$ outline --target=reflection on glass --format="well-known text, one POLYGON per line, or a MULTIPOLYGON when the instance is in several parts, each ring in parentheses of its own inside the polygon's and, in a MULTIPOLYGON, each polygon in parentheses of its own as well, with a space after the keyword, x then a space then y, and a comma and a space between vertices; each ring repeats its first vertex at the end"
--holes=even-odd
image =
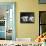
POLYGON ((5 33, 4 32, 0 32, 0 40, 4 40, 5 38, 5 33))
POLYGON ((41 12, 40 15, 40 23, 42 24, 46 24, 46 12, 41 12))
POLYGON ((10 29, 6 31, 6 39, 8 40, 12 40, 12 29, 11 31, 10 29))
POLYGON ((0 20, 4 20, 5 12, 5 8, 4 10, 1 6, 0 9, 0 20))
POLYGON ((5 21, 0 21, 0 26, 5 26, 5 21))
POLYGON ((46 31, 46 25, 41 25, 41 26, 42 31, 40 32, 45 33, 46 31))
POLYGON ((12 13, 12 9, 9 9, 9 13, 8 13, 7 17, 6 21, 7 19, 6 25, 7 23, 6 29, 7 27, 6 34, 6 40, 12 40, 12 29, 13 25, 12 22, 13 24, 12 13))
POLYGON ((5 31, 5 26, 0 26, 0 31, 5 31))
POLYGON ((39 22, 40 20, 39 24, 40 22, 40 34, 42 34, 46 32, 46 11, 40 11, 39 13, 40 17, 39 22))
POLYGON ((14 25, 14 17, 13 19, 14 15, 14 6, 13 8, 14 4, 12 3, 0 3, 0 38, 3 38, 7 40, 11 40, 15 38, 16 37, 12 38, 14 34, 13 30, 14 31, 15 30, 14 25), (3 20, 3 21, 2 22, 2 20, 3 20))

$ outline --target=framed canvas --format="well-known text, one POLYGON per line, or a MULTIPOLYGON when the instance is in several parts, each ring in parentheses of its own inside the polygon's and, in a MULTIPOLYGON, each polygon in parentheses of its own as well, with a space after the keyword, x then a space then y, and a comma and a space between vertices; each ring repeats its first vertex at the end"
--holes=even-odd
POLYGON ((34 17, 35 18, 34 16, 34 12, 20 12, 20 23, 34 23, 34 19, 35 21, 34 17))

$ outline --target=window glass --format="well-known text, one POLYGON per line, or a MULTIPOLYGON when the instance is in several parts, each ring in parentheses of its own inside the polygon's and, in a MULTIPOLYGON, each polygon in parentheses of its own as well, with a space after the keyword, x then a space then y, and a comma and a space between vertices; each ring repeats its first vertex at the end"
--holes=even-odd
POLYGON ((40 11, 39 14, 40 18, 39 16, 39 24, 40 30, 39 34, 45 33, 46 31, 46 11, 40 11))

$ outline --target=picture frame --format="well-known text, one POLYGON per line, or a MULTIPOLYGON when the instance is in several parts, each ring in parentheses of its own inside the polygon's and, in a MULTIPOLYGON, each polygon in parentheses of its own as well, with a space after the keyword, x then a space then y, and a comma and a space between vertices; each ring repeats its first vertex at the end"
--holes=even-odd
POLYGON ((46 4, 46 0, 38 0, 39 2, 39 4, 46 4))
POLYGON ((34 23, 35 19, 34 14, 34 12, 20 12, 20 23, 34 23))

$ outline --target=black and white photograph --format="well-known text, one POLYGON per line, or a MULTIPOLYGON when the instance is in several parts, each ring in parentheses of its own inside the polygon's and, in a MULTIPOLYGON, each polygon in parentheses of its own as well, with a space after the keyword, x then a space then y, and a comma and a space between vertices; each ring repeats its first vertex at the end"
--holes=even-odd
POLYGON ((20 23, 34 23, 35 17, 34 18, 34 13, 32 12, 21 12, 20 15, 20 23))

